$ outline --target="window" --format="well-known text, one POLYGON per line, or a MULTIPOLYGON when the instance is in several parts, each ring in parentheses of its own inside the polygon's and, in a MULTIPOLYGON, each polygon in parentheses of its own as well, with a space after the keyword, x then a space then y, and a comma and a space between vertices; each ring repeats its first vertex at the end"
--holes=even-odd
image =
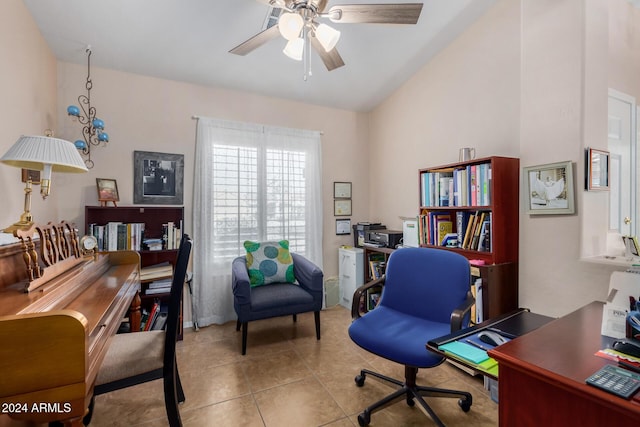
POLYGON ((216 323, 220 324, 235 319, 231 281, 231 266, 234 258, 245 254, 243 241, 289 240, 291 251, 301 254, 322 268, 322 232, 321 157, 320 134, 316 131, 281 128, 213 119, 198 118, 194 176, 193 217, 194 250, 193 269, 193 319, 200 326, 216 323))
POLYGON ((261 241, 285 239, 289 240, 291 251, 306 255, 306 181, 304 173, 307 155, 303 152, 271 149, 263 150, 252 148, 213 144, 213 180, 212 184, 213 202, 213 231, 219 244, 213 248, 214 256, 218 261, 229 262, 238 255, 238 243, 247 240, 261 241))

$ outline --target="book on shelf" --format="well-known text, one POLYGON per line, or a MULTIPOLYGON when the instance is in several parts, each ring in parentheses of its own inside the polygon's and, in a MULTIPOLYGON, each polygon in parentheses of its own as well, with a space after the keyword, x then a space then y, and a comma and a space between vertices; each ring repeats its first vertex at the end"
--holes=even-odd
POLYGON ((179 245, 182 235, 182 220, 179 225, 176 225, 175 222, 170 221, 162 225, 162 239, 164 244, 164 248, 168 250, 178 249, 179 245))
POLYGON ((164 307, 166 306, 162 305, 157 317, 151 327, 151 330, 160 330, 164 329, 167 319, 168 314, 166 311, 162 311, 166 308, 164 307))
POLYGON ((379 302, 381 295, 382 291, 381 287, 376 286, 371 288, 366 291, 367 303, 367 309, 368 311, 372 310, 376 307, 379 302))
POLYGON ((151 288, 147 288, 145 292, 145 295, 149 296, 150 295, 157 295, 166 294, 170 293, 171 289, 171 285, 164 287, 151 288))
POLYGON ((461 247, 464 249, 468 249, 471 241, 472 234, 471 229, 472 231, 475 221, 476 217, 476 213, 470 213, 469 216, 466 227, 462 245, 461 247))
POLYGON ((385 267, 385 262, 380 260, 371 260, 370 263, 370 268, 371 278, 374 279, 378 279, 384 275, 385 267))
POLYGON ((146 281, 154 279, 167 278, 171 277, 173 274, 173 266, 168 262, 164 262, 162 263, 153 265, 141 268, 140 273, 140 278, 142 281, 146 281))
POLYGON ((456 224, 457 242, 457 246, 461 248, 463 246, 463 242, 468 221, 469 217, 468 213, 464 211, 456 211, 456 224))
POLYGON ((453 225, 452 221, 448 218, 442 219, 437 220, 437 237, 433 244, 436 245, 444 245, 444 240, 447 235, 452 233, 453 225))
POLYGON ((471 239, 468 249, 477 250, 480 235, 481 227, 485 217, 486 213, 484 212, 477 212, 474 221, 473 229, 471 230, 472 234, 471 239))
POLYGON ((490 243, 490 219, 485 219, 482 224, 479 238, 477 250, 482 251, 491 252, 490 243))
POLYGON ((149 331, 151 328, 151 326, 155 321, 158 315, 158 313, 160 306, 159 302, 155 301, 149 313, 147 320, 143 329, 141 330, 145 331, 149 331))
POLYGON ((147 285, 147 289, 151 289, 164 288, 170 287, 172 283, 172 278, 165 278, 158 280, 154 280, 153 282, 149 282, 147 285))
POLYGON ((142 242, 142 249, 151 251, 155 251, 162 250, 164 246, 163 244, 163 240, 160 238, 145 238, 142 242))

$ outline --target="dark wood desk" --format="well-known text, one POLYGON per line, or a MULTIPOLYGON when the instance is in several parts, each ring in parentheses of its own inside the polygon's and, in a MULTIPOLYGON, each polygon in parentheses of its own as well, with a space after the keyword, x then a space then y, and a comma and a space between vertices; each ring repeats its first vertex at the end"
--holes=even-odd
POLYGON ((611 340, 601 336, 602 302, 594 302, 568 315, 553 321, 532 332, 490 351, 489 355, 499 362, 499 414, 500 426, 546 426, 580 426, 637 425, 640 415, 640 393, 631 400, 626 400, 587 385, 584 380, 606 364, 611 362, 594 355, 597 351, 608 346, 611 340))

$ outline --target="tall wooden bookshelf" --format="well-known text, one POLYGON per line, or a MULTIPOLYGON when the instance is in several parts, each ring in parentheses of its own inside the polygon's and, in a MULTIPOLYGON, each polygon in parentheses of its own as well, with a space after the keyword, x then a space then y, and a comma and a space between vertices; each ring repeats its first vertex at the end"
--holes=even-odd
MULTIPOLYGON (((105 206, 85 206, 85 233, 89 234, 90 224, 104 225, 110 222, 135 223, 144 223, 144 237, 161 239, 163 235, 163 225, 172 222, 182 228, 184 227, 184 207, 138 206, 121 206, 117 207, 105 206)), ((178 249, 146 250, 139 250, 142 268, 164 263, 169 263, 173 266, 176 260, 178 249)), ((146 295, 147 287, 152 280, 146 281, 142 279, 140 296, 142 301, 142 308, 149 311, 157 299, 168 304, 169 293, 146 295)), ((180 337, 182 337, 182 320, 180 320, 180 337)))
POLYGON ((518 308, 518 285, 519 181, 519 158, 493 156, 426 168, 419 170, 419 199, 420 245, 459 253, 471 260, 479 260, 485 263, 472 270, 472 274, 483 278, 483 314, 485 320, 518 308), (438 232, 456 234, 459 243, 443 246, 438 237, 438 232), (469 228, 476 217, 488 222, 486 226, 478 222, 474 228, 469 228), (434 229, 431 239, 426 236, 434 229), (471 234, 465 239, 468 227, 471 234), (487 231, 483 237, 482 230, 487 231), (447 225, 447 217, 451 223, 447 225))

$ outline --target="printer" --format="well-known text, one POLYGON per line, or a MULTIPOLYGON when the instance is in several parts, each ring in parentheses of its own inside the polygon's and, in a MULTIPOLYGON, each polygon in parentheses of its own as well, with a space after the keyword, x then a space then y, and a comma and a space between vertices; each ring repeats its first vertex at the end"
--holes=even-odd
POLYGON ((366 231, 365 241, 365 245, 368 244, 375 246, 391 248, 395 248, 402 243, 403 232, 399 231, 384 229, 380 229, 378 230, 370 230, 366 231))

